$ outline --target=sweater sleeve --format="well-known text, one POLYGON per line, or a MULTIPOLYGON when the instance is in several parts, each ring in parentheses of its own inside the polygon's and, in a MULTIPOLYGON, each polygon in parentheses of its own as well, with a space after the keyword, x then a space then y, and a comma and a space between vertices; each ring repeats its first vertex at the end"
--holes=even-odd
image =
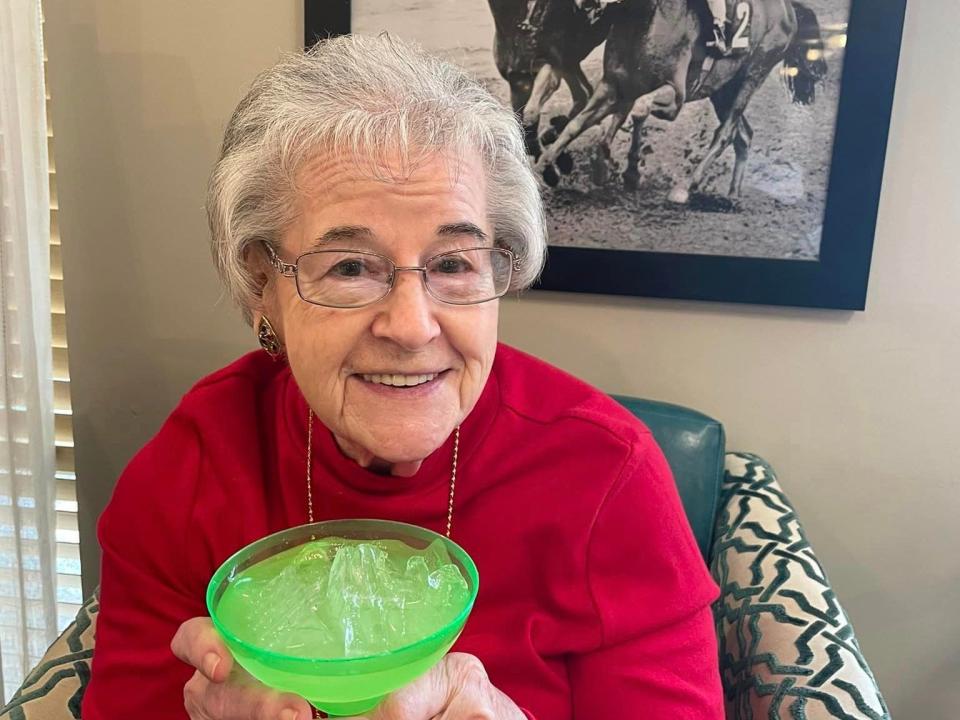
POLYGON ((113 720, 126 717, 141 720, 187 718, 183 703, 183 688, 193 671, 174 656, 168 646, 181 622, 191 617, 205 615, 203 580, 191 568, 188 535, 202 459, 198 437, 193 427, 173 414, 155 438, 138 453, 120 477, 112 497, 98 524, 98 536, 102 551, 100 608, 91 678, 83 699, 82 714, 85 720, 113 720))
POLYGON ((649 435, 636 448, 596 515, 588 549, 588 582, 600 624, 600 647, 571 660, 570 670, 575 720, 599 720, 615 717, 721 720, 724 716, 716 643, 710 606, 717 593, 691 533, 672 476, 663 455, 649 435))

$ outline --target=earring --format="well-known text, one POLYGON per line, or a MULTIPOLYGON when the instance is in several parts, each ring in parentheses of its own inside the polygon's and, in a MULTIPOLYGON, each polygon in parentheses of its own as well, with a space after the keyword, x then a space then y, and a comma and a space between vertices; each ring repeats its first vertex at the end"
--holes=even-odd
POLYGON ((261 316, 257 329, 257 337, 260 345, 271 357, 275 358, 281 355, 283 349, 280 341, 271 323, 265 316, 261 316))

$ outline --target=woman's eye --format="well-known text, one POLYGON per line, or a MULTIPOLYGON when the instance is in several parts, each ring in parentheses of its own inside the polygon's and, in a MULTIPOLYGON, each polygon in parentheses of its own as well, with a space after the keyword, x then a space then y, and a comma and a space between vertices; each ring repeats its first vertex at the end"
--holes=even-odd
POLYGON ((436 267, 439 272, 447 274, 465 272, 469 270, 469 266, 463 258, 457 257, 447 257, 443 258, 438 262, 436 267))
POLYGON ((363 273, 364 267, 363 263, 359 260, 354 259, 352 260, 345 260, 338 263, 332 268, 332 272, 338 276, 347 277, 355 277, 359 276, 363 273))

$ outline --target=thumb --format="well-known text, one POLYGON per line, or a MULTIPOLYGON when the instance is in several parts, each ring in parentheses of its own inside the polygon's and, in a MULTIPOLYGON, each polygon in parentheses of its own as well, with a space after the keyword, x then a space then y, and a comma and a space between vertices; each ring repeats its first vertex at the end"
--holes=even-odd
POLYGON ((210 681, 216 683, 225 682, 233 667, 233 657, 207 617, 198 617, 186 621, 180 626, 169 646, 176 657, 200 671, 210 681))

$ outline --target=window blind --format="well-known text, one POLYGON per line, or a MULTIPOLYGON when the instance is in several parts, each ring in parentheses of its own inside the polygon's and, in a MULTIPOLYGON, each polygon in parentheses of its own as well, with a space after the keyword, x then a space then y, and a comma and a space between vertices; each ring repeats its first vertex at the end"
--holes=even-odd
MULTIPOLYGON (((58 629, 62 631, 73 619, 82 602, 81 569, 77 513, 78 509, 74 460, 74 448, 64 289, 64 278, 62 258, 53 127, 51 120, 51 97, 48 81, 46 87, 48 160, 50 199, 50 273, 52 329, 56 463, 55 480, 57 595, 57 615, 58 629)), ((46 75, 47 57, 44 51, 44 69, 46 75)))

